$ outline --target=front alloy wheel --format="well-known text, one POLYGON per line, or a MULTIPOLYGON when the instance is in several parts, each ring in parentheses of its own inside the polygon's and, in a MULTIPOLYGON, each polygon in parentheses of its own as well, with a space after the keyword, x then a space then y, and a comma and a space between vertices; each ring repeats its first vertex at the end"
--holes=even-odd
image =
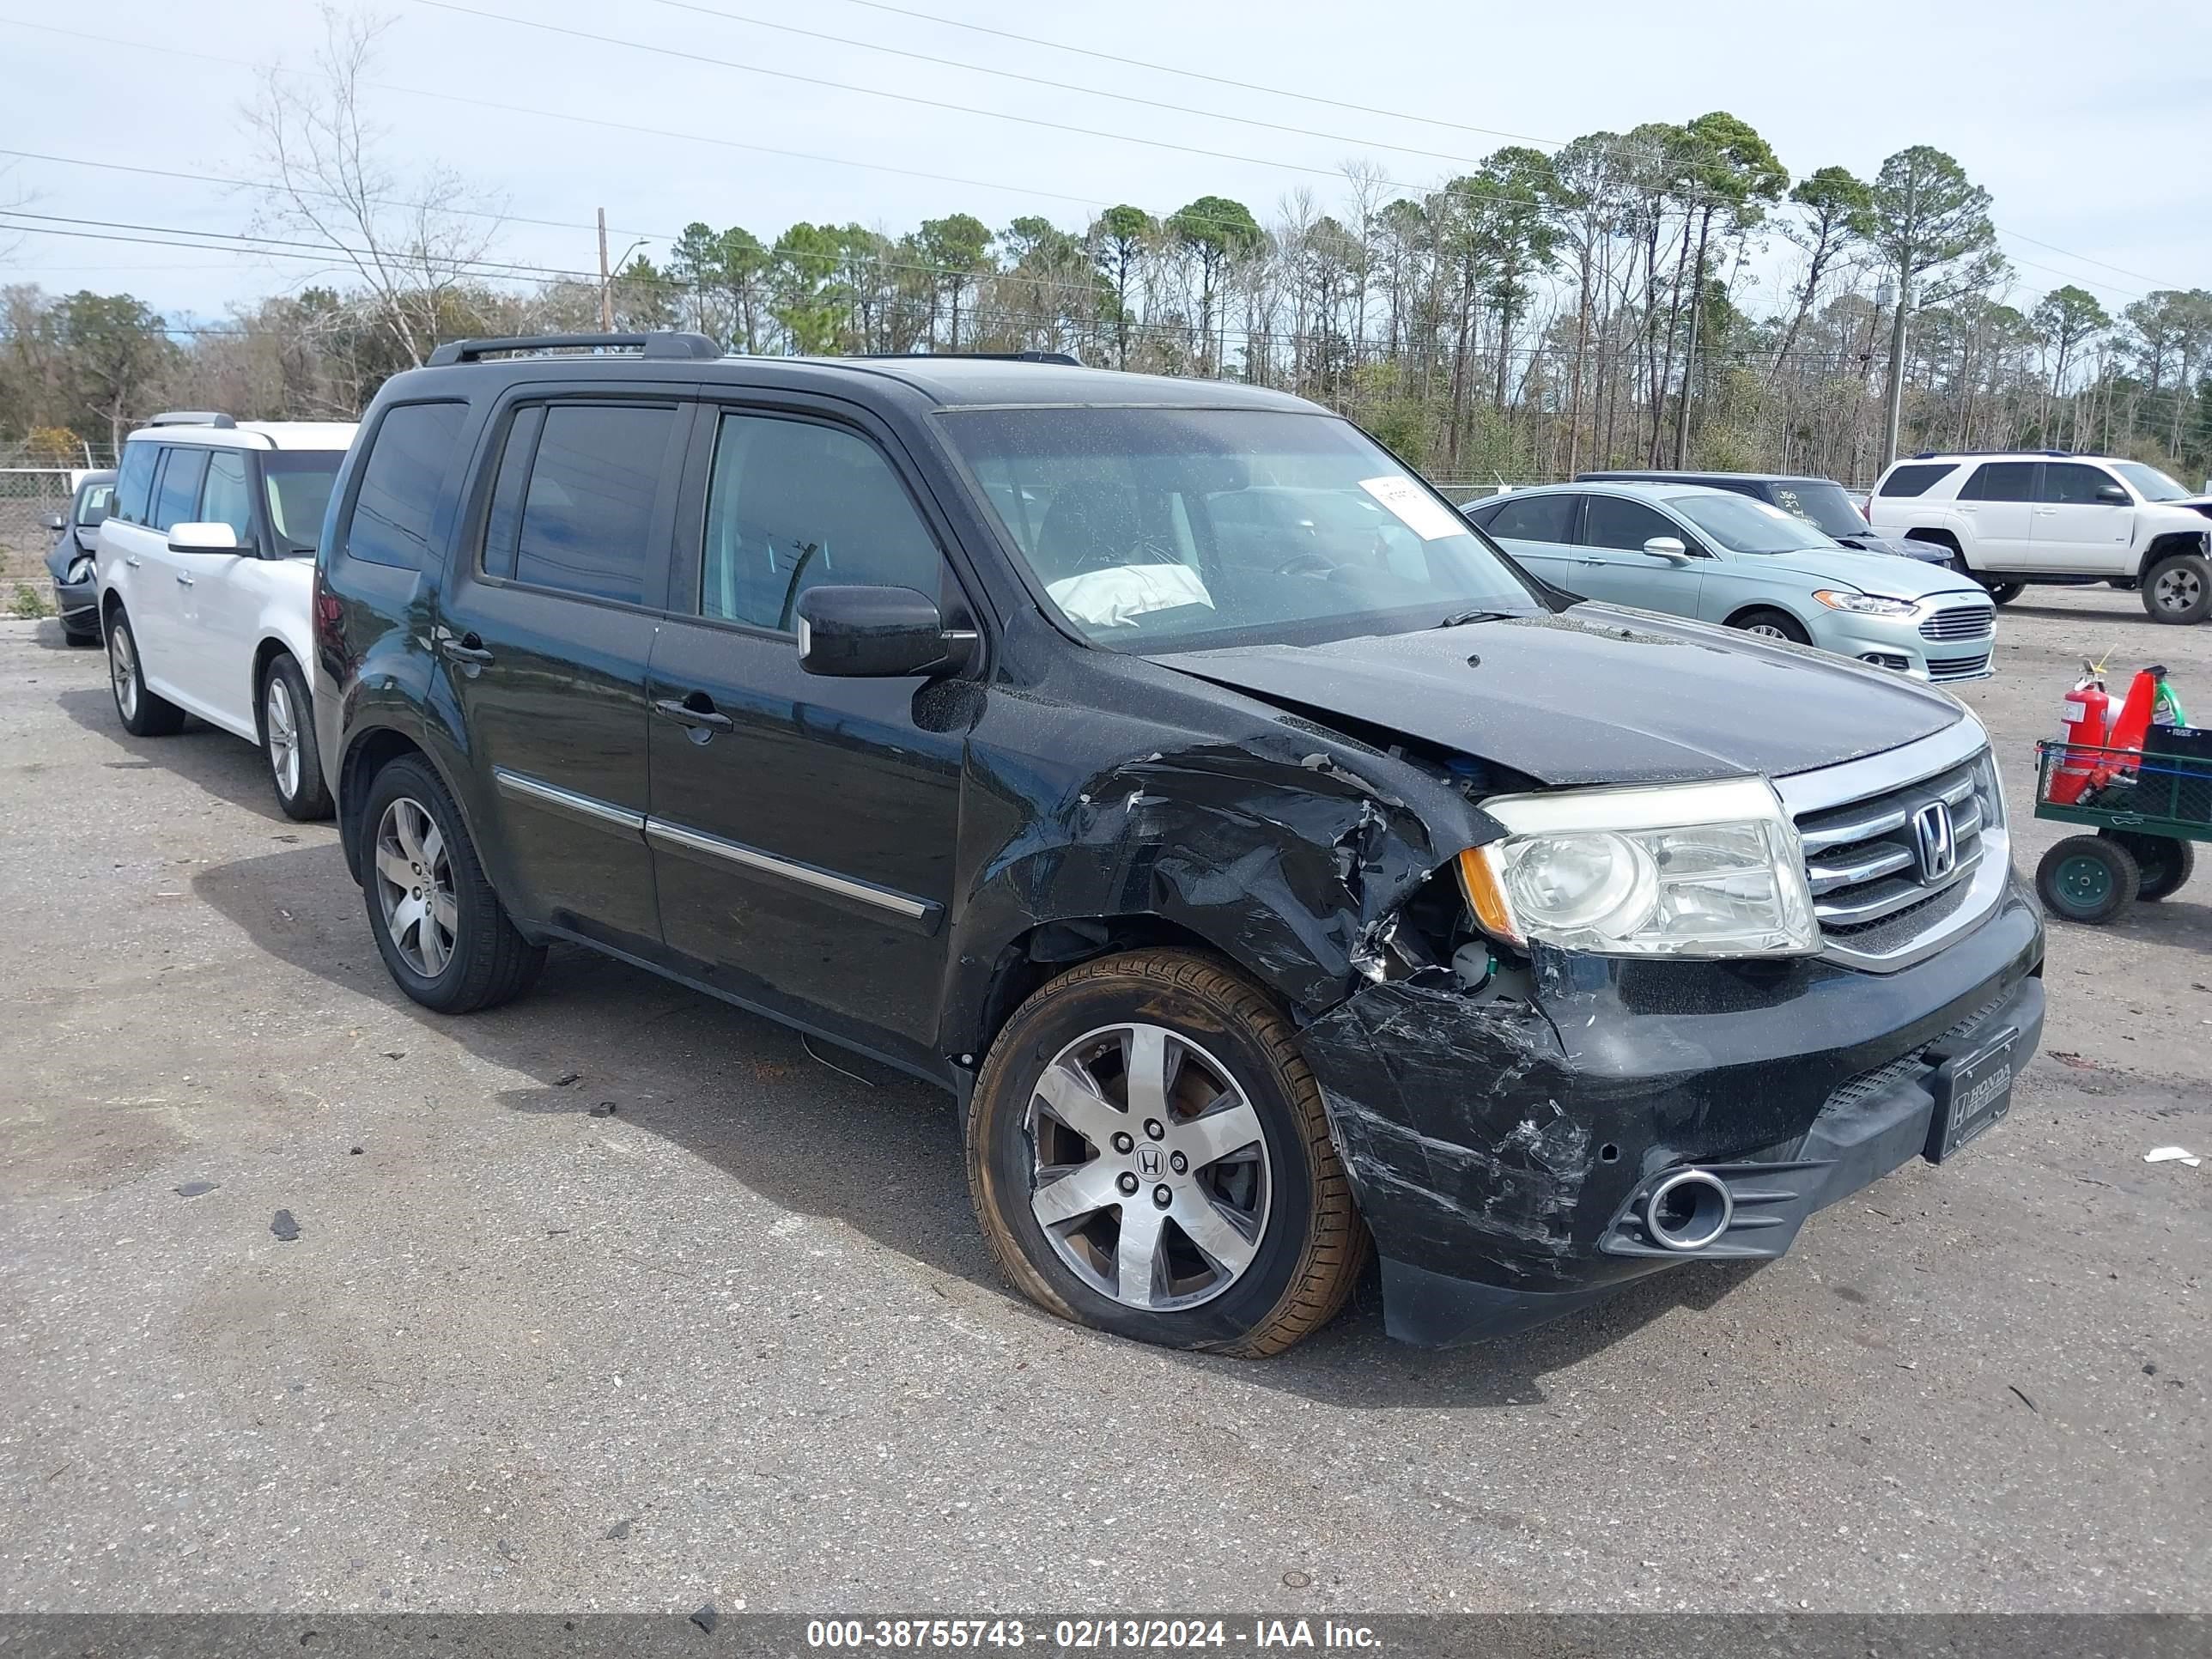
POLYGON ((2181 555, 2167 558, 2153 568, 2142 588, 2142 601, 2153 621, 2172 624, 2194 624, 2212 615, 2212 563, 2197 555, 2181 555))
POLYGON ((1282 1010, 1222 961, 1189 950, 1157 948, 1101 957, 1068 970, 1033 993, 998 1031, 970 1096, 966 1130, 969 1188, 986 1239, 1003 1271, 1023 1293, 1055 1315, 1142 1341, 1254 1358, 1280 1352, 1326 1322, 1342 1304, 1364 1262, 1368 1243, 1316 1085, 1282 1010))
POLYGON ((1062 1049, 1040 1075, 1029 1103, 1033 1214, 1060 1261, 1091 1288, 1132 1309, 1164 1311, 1197 1306, 1228 1291, 1249 1267, 1267 1219, 1270 1167, 1258 1115, 1233 1077, 1205 1050, 1159 1024, 1137 1024, 1085 1034, 1062 1049))
POLYGON ((300 721, 287 684, 282 676, 270 675, 264 696, 264 719, 268 756, 277 789, 288 801, 299 794, 301 776, 300 721))
POLYGON ((379 821, 374 845, 375 888, 389 939, 407 966, 428 980, 440 977, 454 952, 458 924, 451 864, 441 831, 425 808, 411 798, 392 799, 379 821))

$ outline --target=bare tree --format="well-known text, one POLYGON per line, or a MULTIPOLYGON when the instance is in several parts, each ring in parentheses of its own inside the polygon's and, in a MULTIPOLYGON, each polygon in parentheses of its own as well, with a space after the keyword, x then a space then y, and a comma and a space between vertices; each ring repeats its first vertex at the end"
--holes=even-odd
POLYGON ((306 71, 273 64, 261 72, 258 98, 241 112, 266 178, 254 227, 257 233, 300 237, 330 249, 334 268, 349 271, 363 285, 380 325, 408 362, 421 364, 441 335, 459 291, 481 267, 501 233, 501 205, 480 197, 456 172, 436 165, 404 181, 378 156, 389 131, 372 120, 364 104, 379 41, 390 20, 325 7, 325 42, 306 71))

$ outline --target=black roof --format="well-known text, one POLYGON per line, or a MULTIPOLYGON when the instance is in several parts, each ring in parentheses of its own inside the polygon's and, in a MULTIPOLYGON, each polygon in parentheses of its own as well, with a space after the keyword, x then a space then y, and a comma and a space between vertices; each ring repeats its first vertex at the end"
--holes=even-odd
POLYGON ((1316 413, 1319 406, 1289 394, 1228 381, 1129 374, 1088 367, 1054 354, 922 354, 882 356, 725 356, 702 335, 669 334, 530 337, 449 342, 435 349, 428 366, 409 375, 497 373, 502 379, 737 380, 799 388, 866 376, 896 384, 940 406, 1076 405, 1267 409, 1316 413))

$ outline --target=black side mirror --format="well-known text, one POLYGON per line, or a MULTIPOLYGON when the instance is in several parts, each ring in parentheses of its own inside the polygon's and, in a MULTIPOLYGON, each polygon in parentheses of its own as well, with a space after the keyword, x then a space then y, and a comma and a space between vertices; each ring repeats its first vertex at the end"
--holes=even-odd
POLYGON ((2128 492, 2118 483, 2106 483, 2100 486, 2096 491, 2096 501, 2104 504, 2128 505, 2131 500, 2128 492))
POLYGON ((811 589, 800 596, 796 607, 799 663, 805 672, 830 678, 890 678, 957 672, 973 655, 977 636, 972 631, 947 629, 936 602, 911 588, 882 586, 831 586, 811 589))

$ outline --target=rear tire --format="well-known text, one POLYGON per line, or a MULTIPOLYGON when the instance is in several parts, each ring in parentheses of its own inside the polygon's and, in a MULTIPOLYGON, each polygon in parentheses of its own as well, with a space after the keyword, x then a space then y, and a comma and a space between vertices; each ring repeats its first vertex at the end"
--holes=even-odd
POLYGON ((2039 893, 2048 910, 2074 922, 2094 925, 2110 921, 2137 896, 2141 872, 2131 853, 2118 842, 2094 834, 2069 837, 2051 848, 2039 864, 2036 878, 2039 893))
POLYGON ((2176 838, 2136 832, 2108 830, 2099 831, 2100 836, 2124 847, 2137 864, 2140 877, 2136 897, 2142 902, 2157 902, 2172 895, 2191 880, 2195 863, 2194 843, 2176 838))
POLYGON ((1369 1239, 1332 1141, 1319 1091, 1283 1014, 1263 994, 1212 957, 1188 950, 1148 950, 1100 958, 1054 978, 1019 1006, 991 1046, 969 1103, 965 1135, 971 1197, 990 1251, 1014 1287, 1056 1316, 1158 1345, 1256 1358, 1283 1351, 1324 1324, 1340 1310, 1364 1265, 1369 1239))
POLYGON ((140 657, 127 615, 118 604, 110 617, 106 631, 112 694, 121 725, 134 737, 163 737, 174 735, 182 729, 185 716, 183 710, 146 689, 140 657))
POLYGON ((1759 636, 1809 645, 1811 641, 1808 632, 1794 617, 1778 610, 1762 608, 1745 612, 1732 621, 1731 626, 1759 636))
POLYGON ((529 988, 543 969, 546 951, 520 936, 485 875, 457 807, 428 762, 411 757, 395 760, 374 775, 362 808, 361 867, 370 928, 389 972, 403 991, 421 1005, 443 1013, 470 1013, 507 1001, 529 988))
POLYGON ((2001 582, 1986 585, 1986 590, 1996 605, 2001 606, 2008 605, 2024 592, 2025 584, 2015 582, 2001 582))
POLYGON ((319 821, 333 816, 334 804, 323 776, 310 693, 298 665, 289 654, 275 657, 264 672, 257 701, 258 726, 276 794, 283 811, 295 821, 319 821))
POLYGON ((2142 599, 2146 611, 2154 622, 2176 625, 2195 624, 2212 613, 2212 562, 2198 554, 2178 554, 2160 560, 2147 573, 2142 586, 2142 599))

